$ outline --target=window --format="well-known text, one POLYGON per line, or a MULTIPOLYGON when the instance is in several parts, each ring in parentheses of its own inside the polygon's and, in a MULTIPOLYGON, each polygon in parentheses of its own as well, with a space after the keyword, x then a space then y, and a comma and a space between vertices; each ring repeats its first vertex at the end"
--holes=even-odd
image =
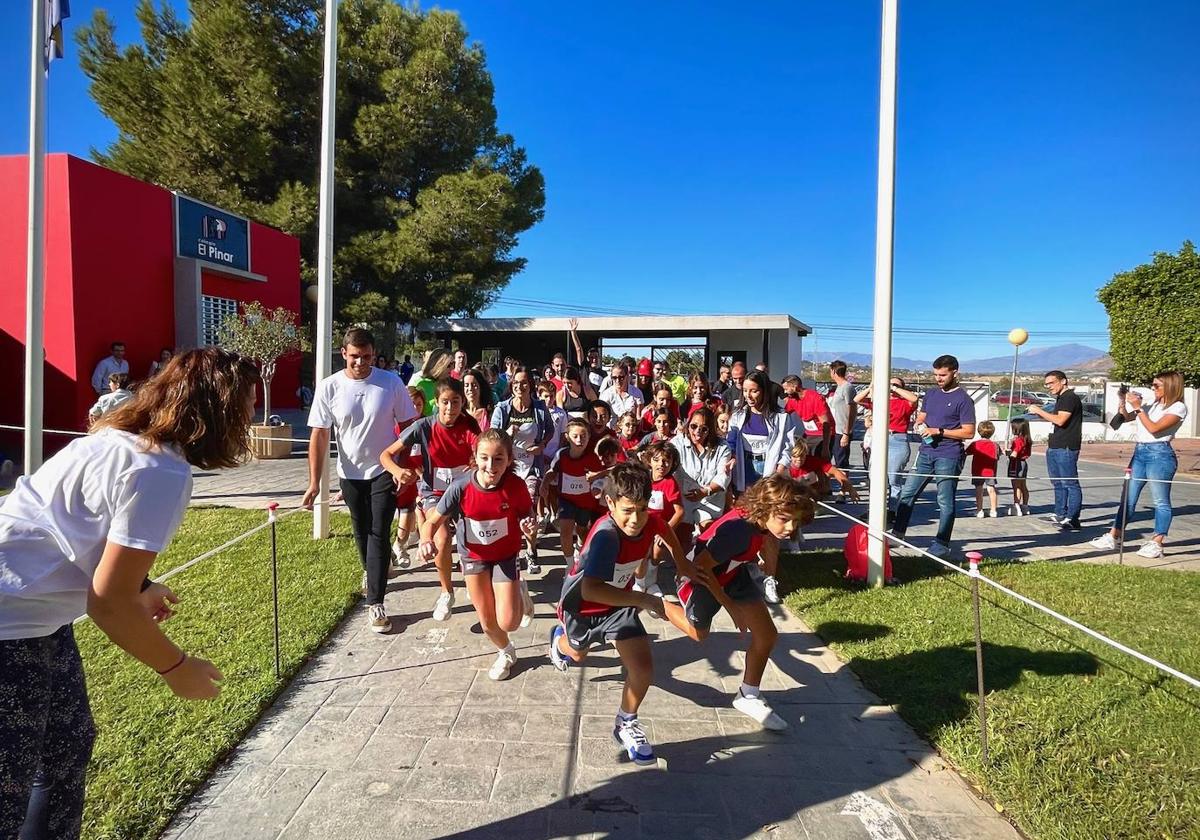
POLYGON ((726 365, 731 366, 736 362, 740 362, 745 366, 747 354, 745 350, 720 350, 718 354, 719 365, 726 365))
POLYGON ((203 295, 202 300, 201 325, 201 346, 214 346, 218 344, 217 335, 218 329, 228 316, 237 314, 238 304, 237 300, 203 295))

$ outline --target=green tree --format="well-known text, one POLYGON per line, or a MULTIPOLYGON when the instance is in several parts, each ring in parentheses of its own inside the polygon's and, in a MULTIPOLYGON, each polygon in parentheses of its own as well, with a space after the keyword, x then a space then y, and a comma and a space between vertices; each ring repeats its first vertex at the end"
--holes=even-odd
MULTIPOLYGON (((390 326, 427 317, 477 313, 487 307, 526 262, 514 254, 519 235, 543 218, 544 179, 512 137, 497 130, 492 81, 481 46, 469 42, 458 14, 399 5, 391 0, 343 0, 339 14, 334 283, 338 321, 390 326)), ((186 23, 166 4, 159 12, 152 0, 139 0, 136 11, 144 44, 118 48, 114 24, 101 8, 78 33, 82 68, 91 81, 91 95, 119 130, 116 142, 92 156, 102 164, 277 226, 301 238, 305 280, 311 280, 316 257, 323 17, 321 0, 191 0, 186 23)))
POLYGON ((1171 369, 1179 371, 1190 385, 1200 385, 1200 277, 1200 257, 1191 241, 1185 241, 1178 254, 1157 251, 1150 263, 1116 274, 1109 283, 1099 290, 1098 297, 1108 312, 1111 341, 1110 353, 1116 365, 1113 376, 1133 381, 1148 381, 1159 371, 1171 369))
POLYGON ((305 348, 305 344, 297 327, 295 314, 283 307, 268 311, 257 300, 242 304, 242 313, 227 316, 218 328, 218 342, 221 346, 255 360, 259 365, 263 388, 264 404, 264 426, 268 421, 271 411, 270 390, 276 370, 277 361, 305 348))

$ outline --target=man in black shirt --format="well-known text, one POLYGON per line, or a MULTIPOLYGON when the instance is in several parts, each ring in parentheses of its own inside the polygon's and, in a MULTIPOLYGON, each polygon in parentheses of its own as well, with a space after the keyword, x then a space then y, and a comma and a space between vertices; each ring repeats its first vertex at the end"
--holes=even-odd
POLYGON ((1082 492, 1078 477, 1078 462, 1082 440, 1083 408, 1080 398, 1069 386, 1065 373, 1057 369, 1046 373, 1044 379, 1045 388, 1057 398, 1052 412, 1032 405, 1030 412, 1052 423, 1053 428, 1049 437, 1046 459, 1047 472, 1053 484, 1055 509, 1049 520, 1065 531, 1080 531, 1079 517, 1082 505, 1082 492))

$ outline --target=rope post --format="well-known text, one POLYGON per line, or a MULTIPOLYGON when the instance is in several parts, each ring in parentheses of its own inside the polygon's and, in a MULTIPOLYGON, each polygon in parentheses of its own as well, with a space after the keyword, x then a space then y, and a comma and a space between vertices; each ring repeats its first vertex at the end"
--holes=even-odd
POLYGON ((1123 566, 1123 558, 1125 546, 1125 534, 1127 519, 1127 503, 1131 478, 1131 467, 1127 466, 1124 473, 1120 500, 1119 519, 1119 532, 1117 540, 1118 544, 1118 564, 1123 566))
POLYGON ((989 754, 987 732, 984 669, 981 627, 979 565, 982 555, 978 552, 968 552, 966 556, 969 562, 969 573, 971 580, 974 626, 977 680, 978 698, 978 711, 982 757, 985 768, 989 763, 989 754))
POLYGON ((281 678, 281 667, 279 613, 279 600, 277 550, 277 533, 276 528, 278 503, 270 503, 267 508, 270 527, 271 562, 272 580, 274 655, 274 666, 275 676, 277 680, 281 678))

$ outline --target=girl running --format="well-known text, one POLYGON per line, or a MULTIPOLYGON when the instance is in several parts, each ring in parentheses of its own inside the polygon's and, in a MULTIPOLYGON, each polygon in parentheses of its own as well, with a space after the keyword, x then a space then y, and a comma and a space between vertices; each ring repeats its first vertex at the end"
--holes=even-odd
MULTIPOLYGON (((641 455, 642 462, 650 469, 652 483, 648 509, 650 517, 658 520, 674 533, 678 541, 679 531, 686 527, 683 523, 685 513, 679 485, 674 475, 679 465, 679 454, 670 442, 659 441, 650 445, 641 455)), ((661 596, 662 592, 657 583, 657 567, 665 559, 666 545, 660 541, 656 541, 651 559, 646 568, 643 577, 634 585, 653 595, 661 596)))
POLYGON ((660 411, 653 419, 653 430, 644 436, 637 447, 637 451, 641 452, 653 444, 669 441, 672 435, 672 427, 670 415, 665 411, 660 411))
POLYGON ((685 405, 681 407, 681 414, 682 418, 690 419, 692 413, 701 407, 707 407, 713 411, 719 410, 723 405, 723 401, 712 393, 709 383, 705 375, 699 371, 691 376, 688 386, 688 400, 685 405))
POLYGON ((1028 515, 1029 491, 1027 484, 1028 460, 1032 452, 1033 443, 1028 420, 1015 417, 1011 422, 1011 438, 1006 452, 1008 459, 1007 474, 1011 482, 1014 502, 1009 515, 1019 516, 1028 515))
POLYGON ((767 703, 760 691, 761 681, 778 634, 761 592, 750 575, 750 567, 756 563, 760 550, 765 555, 777 552, 779 541, 790 539, 800 525, 812 522, 815 507, 806 488, 786 475, 773 474, 757 482, 740 497, 733 509, 708 527, 701 535, 691 555, 691 574, 681 577, 678 592, 685 618, 680 622, 678 612, 667 607, 667 617, 693 640, 702 641, 709 633, 712 620, 721 608, 725 608, 737 626, 750 632, 750 642, 746 652, 743 680, 732 706, 768 729, 783 730, 788 725, 767 703), (714 581, 724 595, 720 598, 710 586, 714 581))
POLYGON ((653 402, 642 412, 642 429, 644 433, 650 433, 657 430, 657 418, 660 413, 667 413, 669 420, 669 434, 673 434, 678 421, 678 405, 669 386, 663 383, 659 383, 654 387, 653 396, 653 402))
MULTIPOLYGON (((398 485, 411 481, 418 475, 418 505, 427 517, 453 481, 471 468, 474 445, 480 432, 474 419, 463 412, 464 401, 463 384, 458 380, 447 378, 439 381, 436 387, 436 414, 421 419, 404 430, 400 438, 381 454, 380 463, 396 480, 398 485), (419 472, 407 465, 413 444, 420 444, 421 464, 419 472)), ((438 549, 435 560, 442 591, 435 604, 432 617, 438 621, 448 620, 454 603, 450 541, 447 529, 440 529, 433 538, 438 549)))
MULTIPOLYGON (((414 471, 412 480, 406 484, 397 486, 396 501, 398 514, 397 535, 392 547, 394 568, 407 569, 411 562, 408 550, 409 535, 417 528, 416 516, 418 492, 416 478, 416 472, 420 470, 421 460, 419 445, 414 445, 409 451, 409 467, 414 471)), ((419 387, 407 386, 415 408, 415 419, 425 415, 425 401, 424 394, 419 387)), ((397 438, 414 420, 402 426, 397 426, 396 433, 397 438)))
POLYGON ((599 503, 592 493, 592 482, 604 473, 605 467, 592 447, 588 424, 580 419, 573 419, 568 422, 565 434, 566 445, 558 451, 543 484, 543 493, 548 495, 549 488, 558 487, 557 521, 563 557, 569 568, 574 559, 574 541, 577 528, 584 535, 600 511, 599 503))
POLYGON ((524 480, 510 468, 514 461, 513 441, 507 433, 492 427, 478 436, 474 448, 475 471, 455 480, 440 498, 435 509, 429 513, 421 531, 421 557, 426 560, 432 559, 440 552, 433 535, 446 530, 442 528, 448 519, 458 522, 458 541, 465 584, 484 633, 499 651, 488 673, 488 678, 499 681, 507 678, 516 660, 516 652, 508 634, 518 628, 523 617, 531 614, 533 605, 520 579, 518 560, 523 534, 528 538, 535 533, 532 501, 524 480))

